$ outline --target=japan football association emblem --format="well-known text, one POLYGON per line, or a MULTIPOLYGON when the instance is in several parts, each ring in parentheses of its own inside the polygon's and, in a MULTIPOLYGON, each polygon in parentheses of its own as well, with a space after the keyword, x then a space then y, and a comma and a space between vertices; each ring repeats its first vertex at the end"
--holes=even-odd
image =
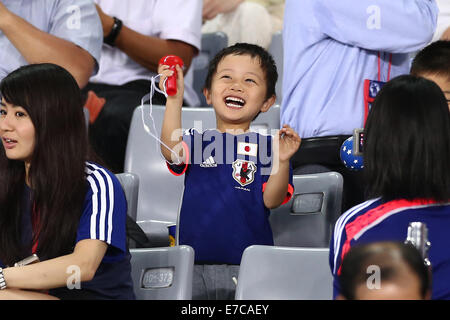
POLYGON ((232 165, 233 169, 233 177, 241 186, 245 186, 250 184, 254 181, 256 170, 256 166, 254 162, 245 160, 237 159, 238 160, 234 161, 232 165))

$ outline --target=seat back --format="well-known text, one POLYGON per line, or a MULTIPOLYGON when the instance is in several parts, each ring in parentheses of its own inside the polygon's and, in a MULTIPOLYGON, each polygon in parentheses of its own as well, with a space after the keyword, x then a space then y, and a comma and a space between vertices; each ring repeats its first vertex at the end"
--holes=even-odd
POLYGON ((333 227, 341 212, 342 195, 343 185, 343 178, 341 174, 336 172, 326 172, 325 173, 298 175, 294 175, 293 179, 294 189, 294 194, 288 203, 272 210, 269 218, 273 233, 275 246, 281 246, 306 247, 328 247, 333 227))
MULTIPOLYGON (((175 176, 169 172, 164 159, 160 152, 160 143, 146 132, 142 118, 147 126, 153 131, 153 126, 150 114, 150 105, 136 107, 132 119, 128 139, 125 160, 125 171, 136 173, 139 177, 139 191, 136 221, 154 243, 160 240, 161 246, 165 245, 168 238, 167 226, 176 223, 184 187, 184 176, 175 176)), ((201 131, 216 128, 214 108, 201 108, 183 107, 182 116, 182 129, 196 128, 201 131)), ((275 105, 266 113, 261 113, 252 123, 251 128, 270 130, 274 128, 279 128, 279 106, 275 105)), ((160 136, 162 122, 164 116, 165 106, 154 105, 152 111, 156 132, 156 136, 160 136)))
POLYGON ((183 245, 183 246, 137 249, 130 249, 131 257, 132 277, 135 295, 138 300, 190 300, 192 297, 192 283, 194 259, 194 251, 191 247, 183 245))
POLYGON ((198 55, 192 60, 193 76, 194 81, 193 84, 194 89, 198 96, 200 100, 200 106, 207 106, 206 100, 203 94, 203 89, 208 70, 209 63, 218 52, 227 46, 228 38, 226 34, 222 32, 215 32, 211 33, 203 33, 201 40, 201 49, 198 55))
POLYGON ((278 31, 272 36, 272 40, 268 50, 274 59, 277 67, 278 76, 278 80, 276 84, 276 89, 277 103, 281 105, 282 99, 282 91, 283 69, 283 42, 282 31, 278 31))
POLYGON ((330 270, 328 261, 329 249, 321 248, 299 248, 279 247, 254 245, 249 247, 244 251, 240 267, 238 281, 235 296, 236 300, 332 300, 333 277, 330 270))
POLYGON ((137 175, 132 173, 119 173, 121 174, 116 174, 116 176, 120 182, 125 194, 126 199, 127 203, 127 213, 135 222, 137 217, 137 209, 139 189, 139 179, 137 175))
POLYGON ((85 107, 83 107, 83 111, 85 120, 85 124, 88 129, 89 127, 89 123, 90 115, 89 110, 85 107))

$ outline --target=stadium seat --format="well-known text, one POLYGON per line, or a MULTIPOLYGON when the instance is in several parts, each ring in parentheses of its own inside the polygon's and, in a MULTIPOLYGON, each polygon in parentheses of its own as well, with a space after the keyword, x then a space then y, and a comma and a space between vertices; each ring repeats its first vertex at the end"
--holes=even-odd
POLYGON ((87 128, 89 127, 89 120, 90 116, 89 111, 87 108, 83 107, 83 110, 85 119, 85 123, 87 128))
MULTIPOLYGON (((167 226, 176 223, 184 187, 184 176, 175 176, 170 173, 161 154, 159 142, 147 133, 144 127, 143 118, 147 127, 154 131, 150 115, 150 105, 145 105, 135 109, 130 128, 125 159, 125 172, 131 172, 139 175, 139 190, 137 214, 136 221, 155 245, 164 246, 168 245, 168 235, 167 226)), ((216 120, 213 108, 201 108, 183 107, 182 118, 183 129, 194 128, 201 130, 216 128, 216 120)), ((279 106, 275 105, 266 113, 261 113, 252 123, 252 129, 264 131, 279 128, 279 106)), ((157 135, 159 138, 164 114, 165 106, 154 105, 152 109, 152 114, 157 135)))
POLYGON ((278 75, 278 80, 276 86, 277 103, 281 105, 282 99, 282 91, 283 69, 283 44, 282 31, 278 31, 272 36, 272 40, 268 50, 273 57, 275 61, 277 67, 278 75))
POLYGON ((330 270, 328 261, 329 249, 321 248, 295 248, 274 246, 265 246, 255 245, 249 247, 244 251, 240 267, 236 292, 235 296, 236 300, 332 300, 332 288, 333 278, 330 270))
POLYGON ((137 175, 132 173, 119 173, 121 174, 116 174, 116 176, 120 182, 125 194, 127 202, 127 213, 135 222, 137 217, 137 208, 139 188, 139 179, 137 175))
POLYGON ((325 173, 298 175, 293 175, 294 194, 288 203, 272 210, 269 218, 273 233, 274 239, 275 246, 301 247, 317 247, 328 248, 332 230, 336 221, 341 214, 341 210, 343 183, 343 178, 341 174, 336 172, 326 172, 325 173))
POLYGON ((205 81, 208 71, 208 67, 209 63, 216 54, 221 50, 226 47, 228 42, 228 38, 226 34, 222 32, 215 32, 213 33, 206 33, 202 34, 201 43, 201 49, 199 53, 192 61, 192 68, 194 72, 193 76, 194 82, 193 84, 195 92, 196 92, 200 100, 200 106, 207 106, 205 98, 203 94, 203 89, 205 81))
POLYGON ((194 250, 188 246, 176 246, 172 247, 155 248, 137 249, 130 249, 131 257, 132 277, 135 295, 137 300, 190 300, 192 297, 192 285, 194 258, 194 250))

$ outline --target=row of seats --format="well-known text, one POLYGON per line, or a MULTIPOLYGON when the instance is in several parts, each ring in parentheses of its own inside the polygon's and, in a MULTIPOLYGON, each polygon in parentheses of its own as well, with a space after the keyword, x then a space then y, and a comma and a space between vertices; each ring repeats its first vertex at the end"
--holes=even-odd
MULTIPOLYGON (((244 251, 238 277, 235 298, 237 300, 332 300, 332 276, 328 264, 328 258, 329 248, 299 248, 255 245, 249 247, 244 251)), ((181 246, 141 249, 131 249, 132 276, 136 298, 140 300, 192 300, 192 283, 194 263, 194 250, 189 246, 183 245, 181 246)))
MULTIPOLYGON (((272 211, 270 220, 274 233, 275 246, 251 246, 246 249, 242 258, 236 291, 236 299, 255 299, 259 300, 270 299, 331 299, 332 289, 332 279, 328 264, 328 245, 332 227, 340 211, 342 187, 342 175, 331 172, 319 174, 294 176, 295 193, 289 203, 272 211), (298 246, 309 246, 309 248, 302 248, 298 246)), ((189 300, 192 296, 192 279, 195 251, 189 246, 183 246, 137 249, 131 249, 132 277, 137 298, 142 300, 153 299, 172 299, 189 300)), ((124 189, 128 205, 128 214, 134 219, 136 218, 139 187, 139 177, 133 173, 122 173, 117 175, 124 189)))

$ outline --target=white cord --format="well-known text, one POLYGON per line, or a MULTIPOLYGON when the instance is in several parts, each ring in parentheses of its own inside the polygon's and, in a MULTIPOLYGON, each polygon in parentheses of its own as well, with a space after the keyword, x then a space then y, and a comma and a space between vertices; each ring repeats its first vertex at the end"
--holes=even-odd
MULTIPOLYGON (((160 140, 159 135, 158 137, 154 119, 152 115, 153 108, 152 104, 152 100, 155 90, 161 93, 167 98, 168 96, 166 92, 158 89, 156 83, 156 79, 161 76, 161 73, 151 78, 150 93, 144 96, 141 100, 141 104, 142 112, 141 114, 143 126, 146 132, 171 152, 175 156, 178 161, 177 163, 168 163, 174 165, 179 165, 183 163, 183 162, 180 158, 177 153, 160 140), (150 111, 149 115, 152 122, 152 126, 154 131, 154 134, 145 122, 144 113, 144 102, 149 100, 150 107, 150 111)), ((157 147, 158 151, 157 151, 163 159, 164 157, 161 152, 161 149, 157 147)), ((167 80, 167 77, 164 81, 163 87, 165 88, 165 84, 167 80)))

